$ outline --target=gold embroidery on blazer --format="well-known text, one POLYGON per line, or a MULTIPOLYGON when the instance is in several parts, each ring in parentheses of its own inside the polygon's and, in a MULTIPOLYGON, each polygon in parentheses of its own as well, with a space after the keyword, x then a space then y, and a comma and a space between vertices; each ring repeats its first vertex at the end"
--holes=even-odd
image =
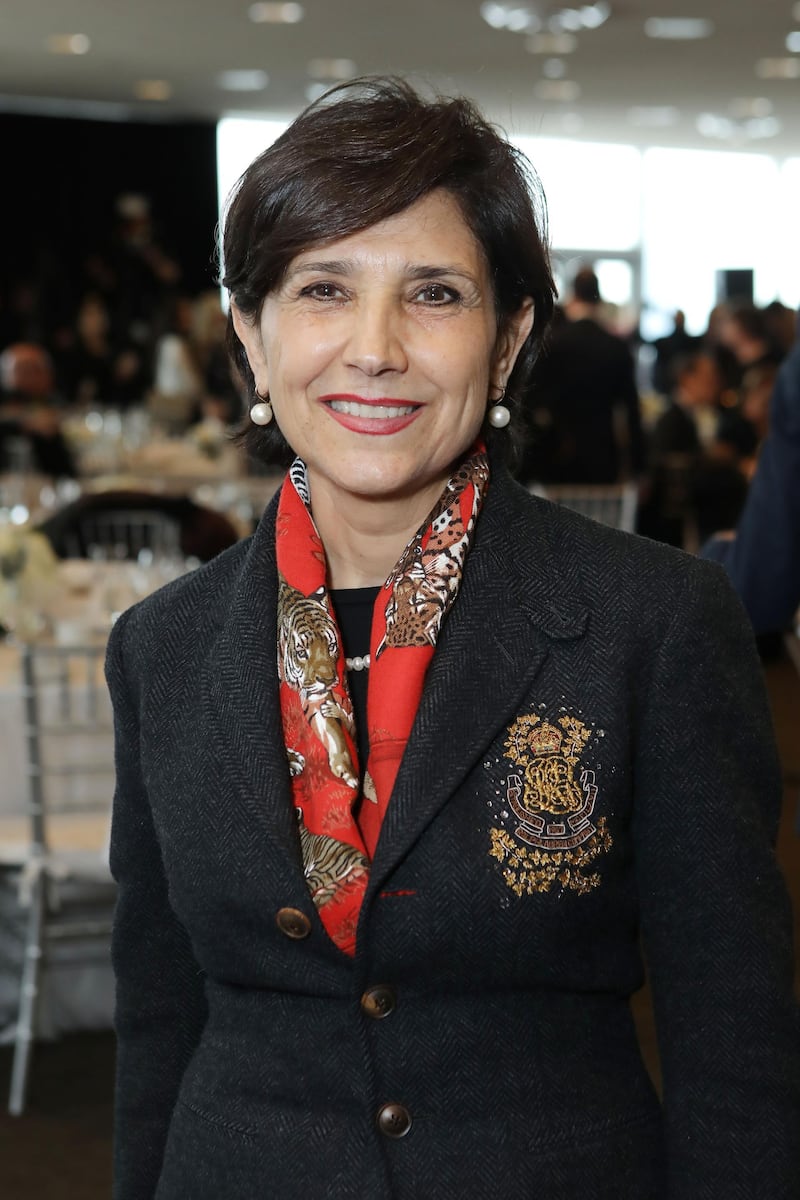
POLYGON ((548 892, 557 882, 564 888, 584 894, 600 884, 600 875, 582 870, 613 845, 605 818, 592 819, 598 792, 594 771, 580 764, 580 757, 593 732, 574 716, 564 715, 553 724, 532 713, 518 718, 509 729, 505 744, 506 757, 519 769, 507 775, 505 798, 518 823, 512 832, 498 827, 492 828, 490 855, 503 865, 505 882, 518 895, 548 892))

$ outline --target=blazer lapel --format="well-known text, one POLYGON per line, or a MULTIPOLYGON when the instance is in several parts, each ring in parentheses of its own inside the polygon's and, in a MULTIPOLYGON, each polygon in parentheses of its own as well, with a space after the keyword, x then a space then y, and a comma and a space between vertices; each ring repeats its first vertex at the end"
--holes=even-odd
POLYGON ((276 661, 277 634, 276 629, 277 583, 274 536, 277 495, 261 519, 246 556, 215 642, 204 664, 201 686, 201 707, 204 729, 219 765, 219 776, 235 793, 232 798, 239 812, 248 818, 247 835, 263 835, 265 852, 269 854, 270 863, 264 874, 285 891, 303 882, 302 863, 283 736, 276 661))
POLYGON ((461 590, 445 625, 430 668, 414 726, 385 817, 373 864, 370 892, 378 888, 480 758, 499 731, 509 723, 542 667, 554 641, 582 636, 588 614, 559 576, 549 547, 547 505, 514 495, 515 485, 499 470, 492 481, 468 558, 461 590))

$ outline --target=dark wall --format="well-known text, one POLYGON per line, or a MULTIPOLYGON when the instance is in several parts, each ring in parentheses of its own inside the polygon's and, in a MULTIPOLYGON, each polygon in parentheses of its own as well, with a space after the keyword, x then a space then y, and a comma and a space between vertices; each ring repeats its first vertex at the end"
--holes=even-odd
POLYGON ((193 294, 214 284, 214 232, 217 219, 216 136, 214 123, 113 122, 0 114, 0 144, 5 168, 0 194, 5 244, 0 276, 6 284, 15 279, 56 272, 65 288, 77 282, 86 253, 102 248, 112 234, 115 221, 115 201, 121 193, 136 192, 149 196, 156 239, 178 260, 183 272, 183 286, 193 294))

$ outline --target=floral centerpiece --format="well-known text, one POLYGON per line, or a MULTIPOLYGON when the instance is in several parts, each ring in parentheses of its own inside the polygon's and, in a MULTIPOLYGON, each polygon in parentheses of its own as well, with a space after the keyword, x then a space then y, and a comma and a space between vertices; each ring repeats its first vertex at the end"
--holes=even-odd
POLYGON ((58 561, 46 536, 28 526, 9 524, 0 525, 0 626, 24 639, 40 632, 44 623, 42 613, 56 589, 58 561))

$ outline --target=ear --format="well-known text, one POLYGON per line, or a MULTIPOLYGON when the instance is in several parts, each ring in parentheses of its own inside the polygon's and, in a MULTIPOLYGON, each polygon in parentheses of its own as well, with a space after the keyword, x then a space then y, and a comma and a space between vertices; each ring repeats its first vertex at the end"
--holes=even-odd
POLYGON ((254 376, 257 392, 262 396, 268 394, 268 372, 261 334, 259 326, 244 315, 232 299, 230 305, 231 317, 235 331, 244 348, 249 364, 254 376))
POLYGON ((534 305, 531 297, 525 297, 519 309, 506 323, 497 340, 493 360, 493 376, 499 386, 505 386, 507 380, 512 371, 519 353, 533 327, 534 313, 534 305))

